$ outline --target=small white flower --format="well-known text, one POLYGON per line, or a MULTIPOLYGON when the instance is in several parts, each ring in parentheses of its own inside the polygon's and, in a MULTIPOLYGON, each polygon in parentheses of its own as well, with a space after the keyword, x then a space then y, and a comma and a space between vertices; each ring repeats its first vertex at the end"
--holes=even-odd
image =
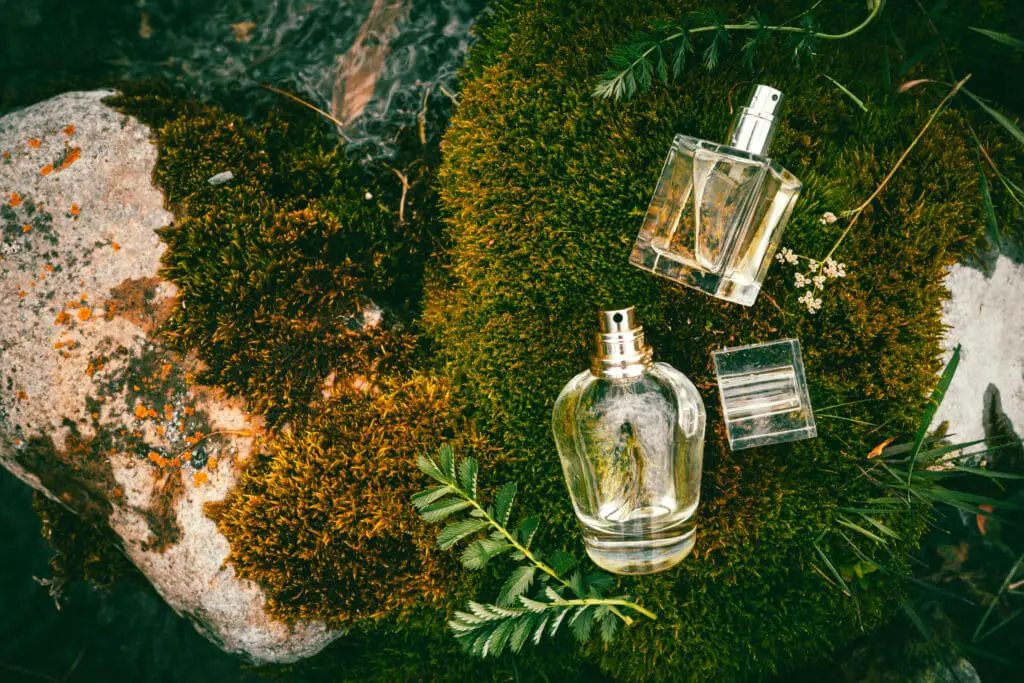
POLYGON ((805 306, 810 314, 814 314, 817 310, 821 308, 822 300, 813 296, 813 292, 809 290, 802 296, 798 300, 798 302, 805 306))
POLYGON ((1 248, 0 246, 0 250, 4 255, 11 254, 17 254, 20 250, 20 246, 15 243, 8 244, 4 242, 1 248))
POLYGON ((795 273, 795 281, 794 283, 797 288, 802 288, 809 284, 810 284, 810 279, 806 277, 803 273, 795 273))
POLYGON ((813 259, 809 259, 809 268, 810 272, 817 272, 820 266, 819 262, 813 259))
POLYGON ((818 289, 823 289, 825 282, 827 278, 824 274, 820 274, 812 278, 814 286, 818 289))
POLYGON ((822 225, 834 224, 839 218, 833 213, 829 211, 826 211, 819 220, 822 225))
POLYGON ((799 262, 799 258, 792 249, 786 247, 782 247, 775 257, 780 263, 786 262, 794 265, 799 262))
POLYGON ((835 278, 841 278, 846 277, 845 264, 837 262, 830 258, 826 258, 824 265, 824 272, 828 277, 835 278))
POLYGON ((366 191, 364 198, 367 200, 371 200, 375 197, 374 196, 370 191, 366 191))

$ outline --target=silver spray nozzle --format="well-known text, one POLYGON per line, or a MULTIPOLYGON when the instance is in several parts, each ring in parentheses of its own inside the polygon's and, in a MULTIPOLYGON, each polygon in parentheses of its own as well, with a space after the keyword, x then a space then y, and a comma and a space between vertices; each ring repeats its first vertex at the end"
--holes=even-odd
POLYGON ((778 125, 778 117, 783 99, 781 91, 766 85, 755 86, 747 104, 740 109, 730 128, 728 146, 758 155, 766 155, 774 138, 778 125))
POLYGON ((651 362, 652 354, 651 348, 645 344, 643 328, 636 324, 634 307, 623 309, 604 311, 599 312, 600 330, 597 335, 597 352, 593 359, 592 369, 594 374, 612 379, 624 379, 639 376, 651 362))

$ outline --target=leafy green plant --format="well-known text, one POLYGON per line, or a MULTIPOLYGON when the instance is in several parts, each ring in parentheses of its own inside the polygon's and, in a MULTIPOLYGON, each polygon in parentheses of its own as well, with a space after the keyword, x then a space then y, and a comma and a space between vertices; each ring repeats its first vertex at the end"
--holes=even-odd
POLYGON ((939 436, 928 436, 928 429, 952 381, 959 363, 960 346, 954 350, 924 410, 912 440, 890 445, 891 440, 868 456, 872 463, 863 470, 863 476, 880 488, 879 495, 855 505, 838 507, 834 528, 823 531, 813 543, 815 553, 825 566, 827 573, 815 565, 816 570, 847 596, 854 597, 850 582, 875 571, 890 571, 886 564, 874 557, 873 548, 860 545, 866 541, 888 552, 892 552, 892 541, 900 538, 884 520, 904 513, 912 505, 946 505, 965 513, 987 519, 996 517, 994 509, 1019 510, 1019 506, 1005 500, 967 490, 956 483, 967 477, 985 478, 997 482, 1004 480, 1024 480, 1024 475, 996 471, 964 462, 976 462, 999 450, 1021 446, 1021 440, 1014 438, 948 444, 939 436), (836 534, 853 553, 853 564, 840 566, 832 561, 820 545, 828 534, 836 534))
POLYGON ((605 643, 613 640, 621 622, 628 626, 634 622, 628 611, 656 620, 656 615, 630 600, 628 595, 603 596, 613 586, 613 577, 602 572, 583 572, 573 555, 564 551, 551 552, 549 564, 542 561, 544 554, 531 546, 540 524, 536 516, 527 517, 513 528, 510 524, 517 485, 508 482, 499 489, 492 504, 485 505, 478 497, 478 462, 470 457, 457 461, 452 448, 446 444, 439 449, 438 462, 426 455, 417 459, 419 469, 439 484, 413 495, 411 500, 421 517, 428 523, 440 523, 457 513, 468 512, 468 517, 448 523, 437 535, 437 545, 447 551, 463 541, 469 540, 462 553, 462 563, 469 570, 479 570, 498 555, 509 554, 520 563, 509 574, 493 604, 469 602, 467 611, 457 611, 449 626, 463 646, 471 653, 480 657, 497 656, 506 648, 517 653, 529 639, 536 645, 544 636, 553 637, 564 623, 580 643, 590 641, 596 627, 605 643), (532 586, 534 590, 533 598, 526 596, 532 586))
POLYGON ((816 42, 842 40, 860 32, 881 13, 886 0, 877 0, 871 4, 870 14, 858 25, 842 33, 826 33, 817 30, 812 10, 818 5, 780 25, 770 25, 762 15, 756 13, 740 23, 727 23, 721 15, 712 11, 690 13, 677 22, 667 21, 650 22, 648 31, 638 32, 609 52, 608 59, 611 68, 602 74, 593 91, 594 97, 610 99, 631 99, 636 93, 648 91, 656 78, 667 84, 682 73, 688 56, 698 52, 694 37, 704 35, 710 36, 701 51, 701 59, 706 69, 713 70, 719 63, 722 50, 731 44, 733 32, 749 35, 742 47, 742 58, 745 64, 752 67, 758 49, 774 35, 789 35, 795 60, 814 55, 816 42), (799 27, 788 24, 800 21, 799 27))

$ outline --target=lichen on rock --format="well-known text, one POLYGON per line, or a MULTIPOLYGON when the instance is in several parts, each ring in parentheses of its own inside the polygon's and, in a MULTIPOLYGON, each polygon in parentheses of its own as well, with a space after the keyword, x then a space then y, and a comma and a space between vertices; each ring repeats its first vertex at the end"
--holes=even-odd
POLYGON ((118 547, 171 605, 223 647, 258 661, 289 661, 315 652, 336 636, 322 621, 298 622, 288 627, 267 617, 260 587, 238 578, 224 562, 229 545, 202 511, 206 503, 224 498, 262 433, 261 421, 247 412, 240 401, 194 383, 201 361, 170 348, 158 332, 176 302, 178 288, 158 274, 163 246, 156 231, 174 221, 151 178, 156 155, 147 126, 101 103, 111 92, 68 93, 0 119, 0 198, 4 245, 0 269, 0 342, 4 391, 0 393, 0 463, 31 486, 80 515, 89 524, 110 529, 118 547))

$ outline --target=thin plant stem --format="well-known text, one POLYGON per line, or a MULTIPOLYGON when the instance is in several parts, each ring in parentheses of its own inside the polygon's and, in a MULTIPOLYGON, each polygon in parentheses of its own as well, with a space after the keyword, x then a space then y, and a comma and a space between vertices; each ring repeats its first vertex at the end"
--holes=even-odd
POLYGON ((872 194, 860 205, 854 209, 844 212, 844 216, 852 216, 843 232, 826 255, 825 260, 831 257, 855 225, 863 212, 883 190, 902 165, 933 123, 944 110, 948 103, 971 77, 970 73, 956 84, 931 113, 926 123, 919 132, 872 194))
MULTIPOLYGON (((670 42, 686 35, 706 32, 720 29, 719 25, 713 25, 686 29, 670 34, 647 49, 624 69, 614 78, 619 78, 624 74, 631 71, 664 43, 670 42)), ((860 24, 842 33, 832 34, 813 31, 809 32, 812 37, 824 40, 841 40, 851 37, 862 30, 871 23, 881 11, 886 2, 880 1, 860 24)), ((757 24, 724 24, 720 27, 727 31, 757 31, 761 30, 779 33, 806 33, 804 28, 784 25, 761 26, 757 24)), ((799 18, 811 10, 808 10, 794 18, 799 18)))
POLYGON ((344 123, 329 113, 317 107, 313 104, 289 92, 269 85, 261 82, 260 87, 267 90, 284 96, 312 110, 332 122, 338 126, 339 134, 347 141, 352 141, 342 131, 344 123))
MULTIPOLYGON (((505 527, 492 518, 482 506, 473 498, 469 496, 459 487, 449 483, 449 487, 456 491, 459 496, 473 507, 481 517, 502 534, 511 545, 536 567, 575 593, 575 589, 553 569, 546 564, 537 559, 529 549, 517 541, 514 536, 509 533, 505 527)), ((627 607, 653 620, 657 620, 657 615, 639 605, 628 601, 616 599, 582 599, 578 601, 561 601, 555 604, 602 604, 609 605, 611 611, 628 625, 633 625, 633 619, 617 610, 615 605, 627 607)))

